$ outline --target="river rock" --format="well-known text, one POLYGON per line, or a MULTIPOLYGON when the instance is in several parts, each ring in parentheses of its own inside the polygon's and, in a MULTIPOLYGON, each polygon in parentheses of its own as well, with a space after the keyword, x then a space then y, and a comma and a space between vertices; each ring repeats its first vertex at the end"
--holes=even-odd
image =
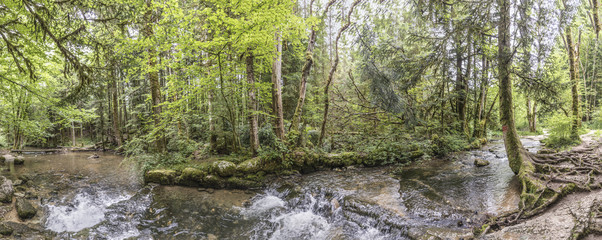
POLYGON ((24 164, 24 157, 22 156, 17 156, 14 160, 14 164, 16 165, 20 165, 24 164))
POLYGON ((475 166, 480 167, 488 166, 490 163, 490 162, 484 159, 480 158, 475 158, 474 163, 475 166))
POLYGON ((18 215, 22 220, 29 219, 35 216, 37 211, 29 201, 22 198, 17 198, 16 202, 15 204, 18 215))
POLYGON ((5 225, 7 224, 1 223, 0 224, 0 235, 8 236, 12 234, 13 233, 13 229, 9 226, 5 225))
POLYGON ((14 192, 12 181, 7 179, 6 178, 2 176, 0 179, 0 182, 1 180, 2 184, 0 184, 0 202, 7 203, 11 203, 14 192))
POLYGON ((218 161, 212 164, 217 174, 222 177, 228 177, 234 175, 234 174, 236 171, 236 166, 234 163, 227 161, 218 161))
POLYGON ((238 163, 237 170, 243 173, 253 173, 257 172, 261 170, 261 159, 258 157, 254 158, 252 158, 245 161, 239 164, 238 163))
POLYGON ((176 173, 174 170, 157 169, 159 170, 151 170, 147 172, 144 176, 144 179, 146 183, 156 183, 164 185, 171 185, 175 183, 176 173))

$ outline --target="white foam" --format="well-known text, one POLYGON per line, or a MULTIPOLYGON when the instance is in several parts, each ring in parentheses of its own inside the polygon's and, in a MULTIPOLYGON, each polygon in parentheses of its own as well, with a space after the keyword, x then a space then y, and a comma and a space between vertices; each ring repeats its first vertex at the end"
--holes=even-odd
POLYGON ((65 205, 47 205, 48 217, 46 223, 46 228, 55 232, 77 232, 83 229, 91 227, 105 220, 105 214, 108 210, 108 207, 114 204, 130 198, 132 196, 126 195, 121 195, 117 197, 111 197, 101 193, 92 195, 85 193, 79 193, 72 200, 73 204, 65 205))
POLYGON ((256 201, 249 207, 245 209, 243 209, 241 213, 246 216, 253 216, 260 215, 269 211, 275 208, 284 208, 286 203, 281 199, 275 196, 268 195, 256 201))
POLYGON ((274 240, 287 239, 307 239, 307 236, 310 236, 309 239, 324 239, 330 227, 330 225, 324 217, 316 215, 308 210, 304 212, 294 213, 290 213, 279 216, 273 220, 279 223, 279 227, 270 238, 274 240))

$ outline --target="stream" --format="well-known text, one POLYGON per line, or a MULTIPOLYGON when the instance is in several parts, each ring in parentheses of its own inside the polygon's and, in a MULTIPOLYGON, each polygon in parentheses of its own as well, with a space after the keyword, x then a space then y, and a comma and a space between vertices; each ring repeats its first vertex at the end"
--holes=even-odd
MULTIPOLYGON (((15 182, 16 195, 30 200, 39 209, 35 219, 20 224, 29 231, 17 231, 12 237, 25 239, 44 237, 64 239, 414 239, 431 236, 454 239, 469 235, 474 222, 491 215, 515 209, 519 201, 518 182, 508 165, 502 140, 494 140, 481 149, 454 155, 455 160, 433 160, 414 164, 399 171, 395 166, 372 168, 352 167, 283 178, 263 190, 219 190, 169 186, 144 185, 134 171, 122 163, 123 157, 107 153, 97 153, 101 158, 88 158, 92 153, 74 153, 41 155, 25 154, 25 164, 19 167, 7 162, 1 174, 15 182), (490 166, 477 168, 473 164, 475 157, 490 161, 490 166)), ((539 149, 541 136, 522 138, 523 145, 533 153, 539 149)), ((20 222, 15 213, 3 206, 0 211, 6 221, 20 222)))

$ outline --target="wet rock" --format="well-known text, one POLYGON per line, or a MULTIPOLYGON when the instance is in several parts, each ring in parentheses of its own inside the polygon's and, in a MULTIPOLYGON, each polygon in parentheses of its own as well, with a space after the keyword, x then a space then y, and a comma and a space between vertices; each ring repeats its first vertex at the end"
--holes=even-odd
POLYGON ((236 166, 234 163, 227 161, 218 161, 214 163, 213 166, 217 174, 222 177, 228 177, 234 175, 236 171, 236 166))
POLYGON ((174 170, 170 170, 160 169, 158 170, 153 170, 149 171, 145 174, 144 179, 146 183, 156 183, 164 185, 171 185, 175 183, 176 173, 174 170))
POLYGON ((6 160, 5 156, 1 155, 0 156, 0 162, 2 162, 2 163, 6 161, 6 160))
POLYGON ((88 159, 95 159, 101 157, 95 153, 94 154, 88 157, 88 159))
POLYGON ((552 154, 557 153, 557 151, 553 149, 541 149, 536 153, 541 154, 552 154))
POLYGON ((480 167, 488 166, 490 163, 490 162, 484 159, 480 158, 475 158, 474 163, 475 166, 480 167))
POLYGON ((212 174, 205 176, 203 179, 203 186, 207 187, 224 188, 225 186, 225 181, 224 179, 219 177, 220 176, 210 175, 212 174))
POLYGON ((334 210, 338 209, 340 206, 340 205, 339 201, 335 198, 334 198, 330 201, 331 203, 333 211, 334 210))
POLYGON ((14 164, 16 165, 20 165, 24 164, 24 157, 22 156, 17 156, 14 160, 14 164))
POLYGON ((2 183, 0 186, 0 202, 7 203, 11 203, 14 192, 12 181, 7 179, 6 178, 2 176, 0 179, 0 180, 2 183))
POLYGON ((13 233, 13 229, 9 226, 8 226, 4 223, 0 223, 0 235, 8 236, 12 234, 13 233))
POLYGON ((35 216, 37 211, 29 201, 22 198, 17 198, 16 202, 15 204, 18 215, 22 220, 29 219, 35 216))

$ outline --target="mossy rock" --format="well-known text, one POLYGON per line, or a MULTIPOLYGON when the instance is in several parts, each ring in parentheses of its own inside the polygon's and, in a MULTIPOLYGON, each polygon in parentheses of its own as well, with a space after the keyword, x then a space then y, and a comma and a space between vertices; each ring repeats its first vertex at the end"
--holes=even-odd
POLYGON ((205 187, 218 188, 218 189, 223 188, 225 188, 226 184, 226 183, 225 179, 215 175, 210 174, 203 177, 203 181, 201 185, 205 187))
POLYGON ((17 198, 15 205, 19 218, 23 220, 28 219, 29 219, 35 216, 37 211, 30 202, 22 198, 17 198))
POLYGON ((0 155, 0 162, 5 162, 6 160, 6 158, 2 155, 0 155))
POLYGON ((231 177, 227 179, 226 182, 229 187, 239 189, 243 189, 256 188, 261 186, 259 183, 254 181, 242 179, 237 177, 231 177))
POLYGON ((179 179, 178 183, 183 185, 190 186, 197 186, 203 181, 203 177, 208 174, 204 171, 196 168, 188 167, 181 171, 182 172, 179 178, 177 179, 179 179))
POLYGON ((247 174, 249 173, 253 173, 257 172, 261 170, 261 160, 259 157, 255 157, 247 160, 241 163, 236 166, 236 170, 241 173, 247 174))
POLYGON ((144 176, 145 183, 156 183, 164 185, 173 185, 175 182, 177 174, 174 170, 159 169, 157 170, 151 170, 147 172, 144 176))
POLYGON ((8 236, 12 234, 13 233, 13 229, 9 226, 5 225, 7 224, 1 223, 0 224, 0 235, 8 236))
POLYGON ((18 156, 13 160, 15 165, 23 165, 24 163, 24 157, 22 156, 18 156))
POLYGON ((344 167, 353 165, 358 164, 362 162, 361 160, 356 153, 352 152, 346 152, 342 153, 336 154, 331 154, 325 157, 324 164, 325 165, 329 167, 344 167))
POLYGON ((219 176, 224 177, 228 177, 233 176, 236 172, 236 166, 234 163, 227 161, 218 161, 213 163, 213 169, 219 176))
POLYGON ((482 167, 487 166, 491 163, 490 162, 484 159, 480 158, 476 158, 474 161, 474 165, 478 167, 482 167))

